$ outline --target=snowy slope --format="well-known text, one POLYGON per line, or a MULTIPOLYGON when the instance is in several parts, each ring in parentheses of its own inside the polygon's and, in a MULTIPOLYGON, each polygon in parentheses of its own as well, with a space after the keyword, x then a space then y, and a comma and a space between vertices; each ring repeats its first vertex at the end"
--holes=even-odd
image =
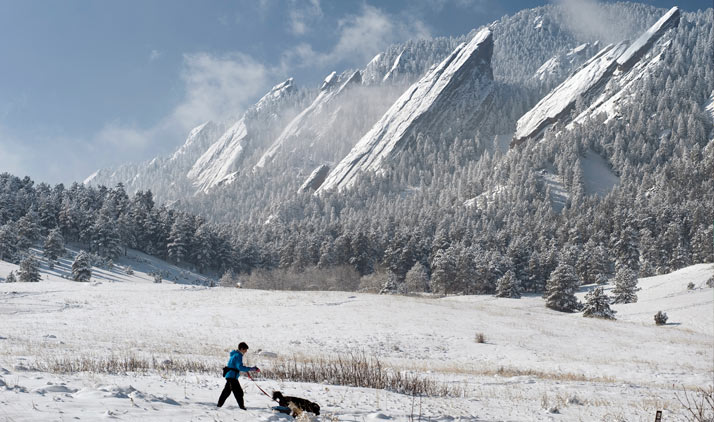
POLYGON ((244 114, 242 118, 231 127, 213 144, 207 150, 193 165, 187 176, 199 190, 207 191, 222 183, 230 183, 235 176, 241 160, 253 134, 247 126, 252 119, 266 118, 263 114, 275 114, 275 108, 279 108, 281 102, 294 93, 295 89, 292 77, 284 82, 275 86, 244 114))
MULTIPOLYGON (((682 384, 689 388, 711 384, 714 334, 713 294, 704 284, 714 273, 712 264, 697 265, 666 275, 641 279, 638 303, 613 306, 619 320, 606 321, 548 310, 538 295, 516 300, 488 296, 428 297, 401 297, 340 292, 278 292, 153 283, 135 259, 135 276, 102 270, 101 280, 79 284, 44 272, 40 283, 0 284, 0 413, 7 420, 103 419, 136 420, 276 421, 285 420, 266 409, 272 403, 256 388, 277 389, 317 401, 322 407, 322 421, 414 420, 420 415, 423 420, 504 421, 650 420, 656 410, 665 410, 664 420, 680 420, 683 412, 674 395, 682 384), (214 404, 224 384, 218 373, 236 342, 245 340, 251 347, 246 363, 269 368, 282 358, 326 356, 362 351, 380 356, 383 365, 464 389, 461 397, 417 398, 382 390, 257 378, 257 384, 242 377, 248 412, 239 412, 232 397, 220 411, 214 404), (48 368, 54 364, 100 364, 111 359, 145 361, 169 368, 192 365, 209 368, 209 372, 151 369, 113 374, 77 371, 62 374, 48 368), (655 327, 652 317, 660 309, 670 316, 668 325, 655 327), (484 333, 485 344, 474 341, 476 333, 484 333), (559 407, 559 413, 548 413, 543 407, 559 407), (690 281, 696 289, 685 288, 690 281)), ((0 280, 17 267, 0 261, 0 280)), ((584 286, 578 294, 581 299, 592 286, 584 286)))
POLYGON ((301 112, 286 126, 278 137, 264 153, 255 165, 254 170, 261 168, 271 161, 281 148, 292 139, 300 138, 306 133, 315 133, 317 138, 330 126, 324 122, 329 119, 324 116, 334 110, 333 103, 351 87, 361 83, 361 71, 356 71, 348 76, 340 79, 334 72, 327 76, 316 99, 305 109, 301 112))
POLYGON ((476 114, 479 107, 491 92, 493 76, 490 65, 493 43, 491 31, 484 28, 472 38, 470 42, 458 46, 453 53, 405 92, 373 127, 359 141, 348 155, 334 168, 318 191, 335 189, 340 190, 351 186, 360 172, 378 170, 384 160, 388 159, 401 148, 408 137, 420 132, 424 132, 440 127, 443 113, 456 103, 467 99, 476 114))
POLYGON ((595 152, 589 149, 580 161, 583 174, 583 182, 586 195, 597 195, 604 196, 608 194, 613 188, 619 184, 619 178, 612 170, 608 162, 595 152))

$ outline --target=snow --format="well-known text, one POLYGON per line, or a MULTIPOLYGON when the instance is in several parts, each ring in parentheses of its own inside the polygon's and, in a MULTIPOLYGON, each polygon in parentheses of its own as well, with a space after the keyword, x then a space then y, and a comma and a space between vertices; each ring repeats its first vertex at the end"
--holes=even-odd
MULTIPOLYGON (((271 401, 257 390, 257 385, 269 392, 276 389, 319 402, 324 415, 313 420, 365 421, 376 420, 409 421, 421 414, 422 420, 502 421, 649 420, 657 408, 665 411, 663 420, 679 420, 683 411, 674 396, 681 386, 705 386, 711 384, 714 332, 712 289, 704 284, 714 273, 712 264, 695 265, 670 274, 641 279, 638 303, 615 305, 617 321, 606 321, 548 310, 538 295, 527 295, 519 300, 488 296, 408 297, 342 292, 288 292, 206 287, 171 283, 153 284, 147 272, 153 270, 190 273, 132 251, 130 257, 117 260, 118 266, 133 265, 136 274, 127 277, 120 269, 95 271, 96 279, 89 283, 79 283, 60 278, 68 262, 51 274, 44 268, 41 283, 0 283, 0 408, 6 420, 94 420, 107 417, 122 420, 270 421, 291 420, 268 411, 271 401), (255 383, 242 378, 248 412, 239 411, 232 396, 221 410, 214 404, 224 384, 218 373, 238 341, 246 341, 251 347, 246 363, 267 368, 280 358, 345 355, 361 351, 378 356, 384 365, 464 388, 464 397, 416 398, 383 390, 257 378, 255 383), (200 363, 215 368, 214 373, 152 370, 112 374, 97 372, 56 373, 46 367, 55 360, 95 362, 111 358, 200 363), (661 309, 670 316, 667 326, 656 327, 652 318, 661 309), (541 403, 559 408, 559 414, 550 414, 541 408, 541 403), (476 333, 484 333, 486 343, 474 342, 476 333), (685 288, 690 281, 696 289, 685 288)), ((0 261, 0 280, 17 266, 0 261)), ((581 300, 593 286, 584 286, 578 294, 581 300)))
POLYGON ((385 76, 384 75, 383 81, 386 81, 390 79, 390 77, 398 71, 401 59, 403 54, 404 54, 404 49, 395 59, 392 66, 385 76))
POLYGON ((542 81, 557 76, 562 75, 574 67, 588 52, 589 43, 584 43, 562 54, 557 55, 549 59, 541 65, 541 67, 534 73, 533 78, 542 81))
POLYGON ((551 204, 555 212, 560 213, 567 203, 570 197, 570 195, 561 178, 556 172, 554 168, 549 168, 541 170, 541 177, 544 184, 544 188, 550 192, 550 198, 551 204))
POLYGON ((625 70, 630 68, 633 64, 637 62, 641 56, 647 52, 653 43, 657 41, 663 34, 667 30, 678 25, 680 18, 680 10, 677 6, 673 7, 653 25, 632 43, 622 55, 617 59, 618 67, 625 70))
POLYGON ((253 106, 214 143, 199 157, 188 172, 187 177, 192 180, 199 191, 207 192, 218 185, 232 182, 237 175, 237 169, 251 135, 247 126, 248 120, 257 113, 264 112, 269 112, 270 107, 294 90, 293 77, 276 85, 253 106))
POLYGON ((705 109, 709 114, 711 117, 712 121, 714 121, 714 91, 713 91, 710 98, 709 102, 705 105, 705 109))
POLYGON ((615 68, 615 61, 625 48, 625 42, 616 45, 610 44, 583 65, 576 73, 566 80, 547 95, 517 121, 517 127, 514 137, 514 143, 517 144, 536 136, 545 128, 562 117, 574 107, 578 97, 586 97, 590 91, 596 88, 611 75, 615 68))
POLYGON ((205 130, 208 132, 208 130, 212 124, 209 120, 191 130, 184 144, 176 151, 174 153, 168 161, 174 161, 185 155, 197 141, 197 140, 205 130))
POLYGON ((96 178, 101 170, 97 170, 89 176, 83 181, 83 184, 86 185, 90 184, 92 180, 96 178))
POLYGON ((326 77, 318 95, 312 103, 302 111, 284 128, 279 136, 263 154, 253 168, 253 171, 263 167, 274 158, 284 145, 292 139, 299 137, 304 132, 319 133, 327 127, 322 121, 317 128, 309 124, 309 121, 319 115, 328 108, 335 99, 340 97, 351 85, 361 83, 362 74, 360 70, 353 72, 336 90, 335 88, 340 81, 335 72, 333 72, 326 77))
POLYGON ((588 150, 581 162, 581 166, 583 173, 583 178, 585 193, 587 195, 595 195, 604 196, 608 194, 613 188, 619 184, 619 177, 613 172, 609 163, 598 154, 592 150, 588 150))
POLYGON ((486 28, 477 33, 468 44, 462 42, 453 53, 409 88, 390 108, 379 121, 362 137, 351 151, 334 169, 317 192, 333 189, 341 190, 350 187, 355 181, 358 174, 363 171, 376 171, 380 169, 382 162, 398 151, 404 141, 412 134, 439 126, 439 115, 459 93, 466 91, 475 112, 492 90, 492 76, 490 64, 493 42, 491 31, 486 28))
POLYGON ((308 192, 309 191, 318 189, 324 181, 330 169, 329 165, 324 164, 317 167, 308 177, 298 190, 298 193, 308 192))
POLYGON ((240 157, 244 149, 244 143, 248 136, 248 132, 245 122, 245 116, 231 127, 214 143, 205 152, 194 164, 187 174, 188 178, 194 181, 194 185, 201 191, 207 192, 211 189, 219 184, 234 173, 235 164, 240 157))

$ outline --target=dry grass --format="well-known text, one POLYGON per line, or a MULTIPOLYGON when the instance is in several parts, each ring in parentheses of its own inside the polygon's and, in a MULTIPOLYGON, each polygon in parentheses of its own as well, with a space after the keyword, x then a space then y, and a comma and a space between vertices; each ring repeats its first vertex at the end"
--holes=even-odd
POLYGON ((335 385, 381 389, 414 396, 447 397, 464 397, 464 392, 461 387, 439 382, 408 371, 399 370, 392 367, 387 367, 376 357, 363 354, 353 354, 333 357, 323 357, 303 359, 296 357, 276 361, 268 368, 261 372, 266 378, 302 382, 325 383, 335 385))
POLYGON ((54 373, 61 373, 65 374, 83 372, 114 374, 160 372, 184 373, 188 372, 199 373, 218 373, 220 364, 213 361, 202 361, 190 359, 169 359, 159 360, 154 357, 147 358, 130 355, 118 356, 112 355, 107 357, 85 356, 76 357, 50 358, 44 360, 38 359, 28 366, 29 370, 33 370, 54 373))

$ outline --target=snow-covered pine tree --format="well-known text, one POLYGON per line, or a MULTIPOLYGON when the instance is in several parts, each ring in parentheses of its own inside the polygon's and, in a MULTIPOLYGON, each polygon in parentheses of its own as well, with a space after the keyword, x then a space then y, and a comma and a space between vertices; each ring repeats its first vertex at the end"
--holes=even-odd
POLYGON ((41 238, 41 230, 39 224, 39 217, 35 211, 31 211, 18 220, 16 225, 17 233, 17 245, 19 249, 23 250, 28 248, 41 238))
POLYGON ((583 315, 585 317, 591 317, 607 319, 615 319, 614 315, 617 311, 612 310, 609 305, 610 299, 604 292, 603 287, 597 287, 585 296, 586 301, 584 306, 583 315))
POLYGON ((173 224, 170 231, 167 247, 168 251, 168 257, 176 263, 183 263, 189 256, 189 250, 193 234, 191 230, 191 224, 188 216, 182 213, 173 224))
POLYGON ((17 233, 15 229, 15 225, 11 223, 6 223, 0 227, 0 260, 13 260, 18 249, 17 244, 18 242, 17 237, 17 233))
POLYGON ((407 293, 421 293, 429 291, 429 279, 426 267, 421 263, 417 261, 407 273, 405 277, 405 288, 407 293))
POLYGON ((636 292, 640 290, 637 286, 637 274, 631 268, 623 267, 617 271, 615 278, 615 287, 613 290, 613 303, 633 303, 637 302, 637 296, 636 292))
POLYGON ((520 282, 517 278, 513 270, 509 270, 498 280, 495 297, 514 298, 521 298, 521 291, 520 282))
POLYGON ((580 283, 576 275, 575 270, 571 265, 561 262, 551 274, 546 286, 546 307, 563 312, 573 312, 579 309, 580 305, 574 294, 579 287, 580 283))
POLYGON ((86 282, 90 281, 92 273, 92 267, 91 258, 88 253, 82 250, 76 257, 72 265, 72 276, 73 280, 81 282, 86 282))
POLYGON ((39 271, 39 263, 33 255, 29 255, 21 261, 19 266, 18 273, 18 278, 20 282, 39 282, 41 278, 39 271))
POLYGON ((50 261, 55 261, 66 252, 64 243, 64 239, 60 232, 61 231, 57 228, 50 230, 50 231, 43 245, 44 249, 44 254, 46 258, 50 261))
POLYGON ((5 281, 7 283, 13 283, 17 282, 17 279, 13 271, 11 271, 8 275, 5 281))
POLYGON ((432 270, 431 285, 433 293, 448 294, 456 274, 456 264, 452 246, 446 249, 438 249, 431 264, 432 270))

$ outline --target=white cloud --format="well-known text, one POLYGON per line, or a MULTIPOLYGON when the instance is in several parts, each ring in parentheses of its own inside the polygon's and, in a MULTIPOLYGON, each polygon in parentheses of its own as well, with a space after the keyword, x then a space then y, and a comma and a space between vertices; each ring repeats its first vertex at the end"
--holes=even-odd
POLYGON ((151 62, 152 62, 159 59, 162 55, 163 53, 155 49, 151 50, 149 60, 151 62))
POLYGON ((634 26, 622 15, 614 16, 602 7, 598 1, 594 0, 553 0, 553 2, 561 7, 566 16, 566 22, 571 32, 592 39, 598 39, 605 42, 616 42, 626 38, 625 29, 634 26))
POLYGON ((332 49, 326 52, 315 51, 311 45, 303 43, 284 53, 282 67, 287 70, 294 66, 307 67, 320 67, 333 66, 339 63, 355 66, 363 66, 378 52, 383 50, 391 44, 409 39, 430 38, 430 31, 424 22, 412 16, 402 16, 403 20, 388 14, 378 8, 364 4, 359 14, 345 17, 338 21, 337 40, 332 49))
POLYGON ((323 16, 323 14, 319 0, 310 0, 308 3, 293 1, 292 7, 289 12, 290 24, 290 28, 293 34, 298 35, 303 35, 309 31, 323 16))
POLYGON ((264 66, 245 54, 235 53, 217 56, 206 53, 184 54, 184 65, 181 75, 185 90, 184 98, 173 110, 153 126, 142 128, 119 121, 110 122, 95 135, 93 144, 104 150, 104 154, 109 154, 118 162, 119 158, 134 161, 149 154, 165 153, 187 134, 190 129, 207 120, 222 121, 235 118, 246 108, 269 86, 269 70, 264 66))

